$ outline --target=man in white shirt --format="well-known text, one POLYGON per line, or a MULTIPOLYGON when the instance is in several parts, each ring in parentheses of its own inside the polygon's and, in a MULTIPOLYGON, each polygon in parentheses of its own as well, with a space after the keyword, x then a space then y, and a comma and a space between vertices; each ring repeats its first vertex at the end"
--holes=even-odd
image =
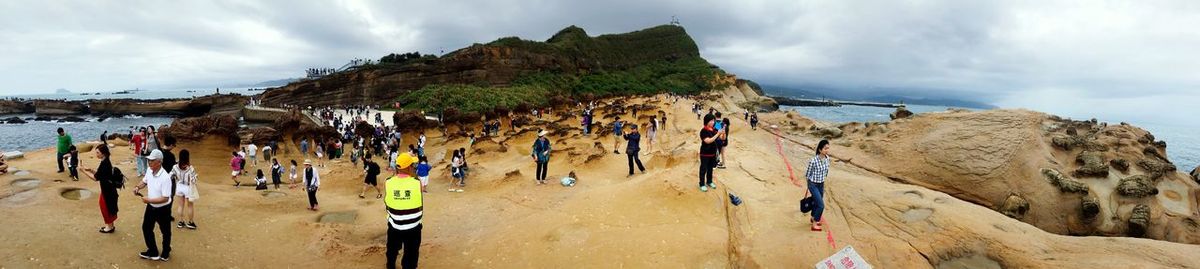
POLYGON ((170 241, 171 237, 170 225, 172 221, 171 208, 172 197, 174 192, 174 182, 171 178, 171 174, 162 167, 163 153, 155 148, 147 157, 149 169, 139 185, 134 188, 134 194, 142 198, 143 202, 147 204, 143 218, 142 229, 144 239, 148 249, 144 252, 139 253, 139 258, 159 261, 168 261, 171 249, 170 241), (155 241, 154 228, 157 223, 163 235, 162 253, 160 253, 155 241), (147 192, 144 196, 140 191, 145 188, 147 192))
POLYGON ((247 146, 248 153, 251 161, 251 164, 256 167, 257 165, 257 157, 258 147, 254 144, 252 143, 247 146))

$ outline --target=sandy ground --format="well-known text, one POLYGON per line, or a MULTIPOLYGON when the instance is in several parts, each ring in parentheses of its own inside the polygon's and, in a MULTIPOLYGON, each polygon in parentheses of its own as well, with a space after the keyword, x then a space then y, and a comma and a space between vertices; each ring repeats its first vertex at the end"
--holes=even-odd
MULTIPOLYGON (((807 268, 845 246, 854 246, 875 268, 928 268, 958 264, 973 268, 1200 268, 1197 246, 1134 238, 1074 237, 1051 234, 991 210, 924 187, 897 183, 851 164, 835 162, 829 180, 828 233, 808 231, 809 219, 796 208, 805 191, 790 182, 788 163, 800 179, 816 138, 788 135, 778 140, 766 129, 751 130, 740 116, 734 117, 727 169, 716 169, 717 190, 698 192, 696 180, 699 120, 690 112, 692 101, 649 100, 667 113, 669 121, 659 134, 653 150, 643 150, 647 173, 626 177, 626 156, 612 153, 613 136, 581 136, 576 132, 550 134, 555 150, 548 171, 552 183, 574 170, 580 177, 578 186, 536 185, 530 147, 535 136, 532 131, 478 141, 467 156, 472 170, 465 193, 445 192, 449 176, 445 157, 451 149, 469 146, 464 138, 447 140, 435 131, 429 132, 428 152, 435 166, 426 200, 420 267, 431 268, 807 268), (738 207, 728 203, 730 192, 745 202, 738 207)), ((135 255, 144 248, 139 227, 144 206, 126 189, 120 198, 121 212, 115 235, 95 232, 102 223, 95 195, 79 200, 64 199, 59 193, 71 187, 98 192, 98 184, 88 181, 71 182, 55 172, 52 149, 37 150, 11 163, 15 170, 27 170, 30 175, 0 175, 0 242, 0 268, 132 268, 179 266, 190 268, 370 268, 384 264, 385 210, 380 200, 357 198, 363 180, 349 161, 334 161, 322 170, 321 212, 307 211, 305 194, 298 188, 263 191, 232 187, 228 174, 229 147, 216 140, 184 143, 179 147, 191 149, 201 177, 196 230, 175 229, 171 262, 142 261, 135 255), (40 179, 34 187, 21 178, 40 179), (322 217, 341 222, 321 223, 322 217)), ((134 169, 129 148, 119 146, 112 160, 130 175, 134 169)), ((731 107, 738 93, 727 91, 717 107, 731 107)), ((281 159, 298 159, 294 145, 285 145, 281 159)), ((561 125, 577 127, 577 118, 560 120, 561 125)), ((88 154, 82 167, 94 167, 97 161, 88 154)), ((768 115, 763 125, 777 124, 768 115)))

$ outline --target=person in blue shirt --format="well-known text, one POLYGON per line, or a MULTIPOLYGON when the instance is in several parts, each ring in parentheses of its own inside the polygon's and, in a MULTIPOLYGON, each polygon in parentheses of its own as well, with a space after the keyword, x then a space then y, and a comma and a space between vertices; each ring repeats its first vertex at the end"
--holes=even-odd
POLYGON ((417 177, 421 183, 423 193, 427 192, 426 187, 429 181, 429 173, 432 169, 432 166, 428 162, 427 156, 419 156, 419 162, 416 167, 416 171, 417 177))
POLYGON ((614 154, 621 154, 617 148, 624 133, 622 131, 623 127, 623 123, 618 115, 614 120, 614 129, 613 133, 614 137, 614 154))

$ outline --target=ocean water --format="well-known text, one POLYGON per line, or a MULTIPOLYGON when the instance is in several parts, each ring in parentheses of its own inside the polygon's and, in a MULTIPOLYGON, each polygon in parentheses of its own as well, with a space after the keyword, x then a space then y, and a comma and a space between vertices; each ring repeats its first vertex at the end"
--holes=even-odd
MULTIPOLYGON (((102 122, 98 122, 95 116, 80 116, 88 121, 84 122, 72 123, 44 122, 28 120, 27 124, 6 124, 0 123, 0 151, 28 151, 55 146, 56 140, 56 129, 60 127, 71 136, 76 143, 99 140, 101 134, 105 131, 127 133, 131 126, 159 126, 170 123, 174 118, 168 117, 149 117, 133 116, 109 118, 102 122)), ((49 99, 84 100, 89 99, 123 99, 127 98, 142 99, 186 98, 202 96, 216 93, 216 88, 211 89, 145 90, 136 91, 132 94, 114 94, 110 92, 103 92, 97 95, 90 91, 86 96, 79 92, 68 94, 5 95, 0 98, 49 99)), ((234 93, 245 95, 252 95, 261 93, 261 91, 252 91, 251 88, 243 87, 239 88, 220 88, 222 94, 234 93)), ((0 116, 0 120, 12 117, 18 117, 24 119, 36 116, 31 114, 9 114, 0 116)))
MULTIPOLYGON (((208 89, 185 89, 163 90, 139 90, 132 94, 114 94, 114 92, 99 92, 100 94, 96 95, 97 92, 78 92, 66 94, 46 94, 14 95, 8 94, 4 95, 0 95, 0 98, 48 99, 82 100, 93 99, 147 99, 188 98, 208 95, 217 93, 215 88, 208 89)), ((240 87, 238 88, 220 88, 222 94, 234 93, 244 95, 254 95, 262 93, 263 91, 251 90, 255 88, 240 87)))
MULTIPOLYGON (((98 141, 103 131, 127 133, 131 126, 145 126, 149 125, 158 126, 169 123, 174 119, 167 117, 146 117, 132 116, 109 118, 102 122, 97 122, 97 117, 86 116, 87 122, 67 123, 31 121, 24 124, 0 124, 0 151, 28 151, 55 146, 57 141, 57 128, 63 128, 66 133, 70 135, 75 143, 80 143, 84 141, 98 141)), ((4 115, 0 118, 17 117, 24 119, 35 115, 30 114, 20 114, 18 115, 4 115)))
MULTIPOLYGON (((1182 126, 1132 122, 1129 123, 1151 132, 1156 138, 1167 142, 1167 156, 1177 167, 1180 171, 1189 172, 1200 164, 1200 126, 1182 126)), ((781 109, 796 111, 802 115, 822 121, 833 122, 885 122, 890 120, 888 115, 895 110, 891 108, 856 106, 826 107, 809 107, 781 106, 781 109)), ((907 108, 915 113, 920 113, 944 111, 951 107, 942 106, 908 105, 907 108)), ((1118 122, 1109 122, 1113 124, 1118 122)))

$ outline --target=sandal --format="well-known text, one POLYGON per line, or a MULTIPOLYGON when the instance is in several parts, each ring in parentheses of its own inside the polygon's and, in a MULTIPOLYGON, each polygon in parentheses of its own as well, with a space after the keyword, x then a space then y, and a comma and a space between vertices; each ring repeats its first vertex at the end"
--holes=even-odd
POLYGON ((365 197, 365 195, 361 194, 359 195, 360 199, 364 199, 365 197))
POLYGON ((822 228, 819 226, 813 226, 812 228, 811 226, 811 231, 822 231, 822 228))
POLYGON ((380 199, 384 196, 382 194, 377 194, 376 199, 380 199))
POLYGON ((98 231, 101 233, 114 233, 115 231, 115 227, 111 229, 104 229, 108 227, 103 227, 98 231))

